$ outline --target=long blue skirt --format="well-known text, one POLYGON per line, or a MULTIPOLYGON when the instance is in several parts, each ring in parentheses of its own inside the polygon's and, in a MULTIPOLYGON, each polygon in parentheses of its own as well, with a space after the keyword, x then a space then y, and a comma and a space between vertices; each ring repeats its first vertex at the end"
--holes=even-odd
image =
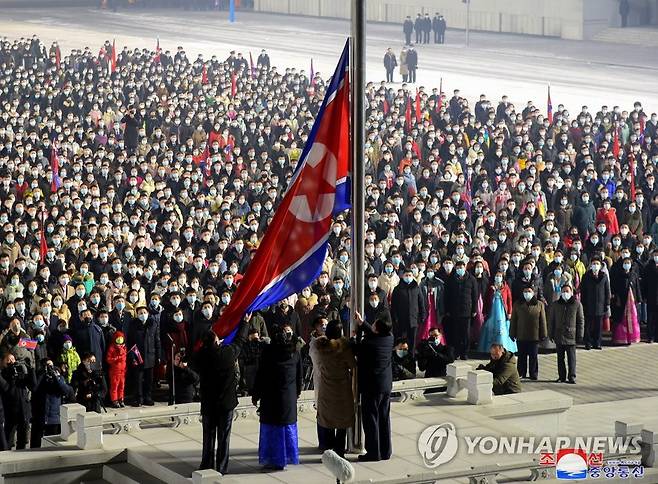
POLYGON ((484 353, 488 353, 492 343, 497 343, 502 345, 508 351, 513 352, 517 352, 517 347, 516 342, 512 341, 509 335, 510 322, 506 316, 500 292, 496 292, 493 300, 491 312, 480 333, 480 338, 478 350, 484 353))
POLYGON ((260 423, 259 448, 259 464, 264 466, 273 467, 284 467, 289 464, 299 464, 298 433, 297 424, 283 425, 285 426, 260 423))

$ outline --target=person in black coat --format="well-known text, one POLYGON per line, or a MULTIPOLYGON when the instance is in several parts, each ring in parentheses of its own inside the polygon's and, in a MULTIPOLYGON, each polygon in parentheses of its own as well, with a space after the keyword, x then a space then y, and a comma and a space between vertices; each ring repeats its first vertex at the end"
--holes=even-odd
POLYGON ((29 360, 17 361, 13 354, 7 352, 0 361, 0 395, 4 412, 4 436, 0 440, 0 448, 12 449, 15 443, 17 449, 25 449, 29 439, 29 429, 31 416, 30 393, 35 387, 35 374, 29 360))
POLYGON ((288 464, 299 464, 297 437, 297 400, 302 390, 302 361, 292 328, 275 326, 272 333, 272 343, 263 348, 252 394, 252 401, 255 406, 260 402, 259 413, 260 419, 259 463, 269 468, 282 469, 288 464), (285 447, 285 451, 281 451, 281 447, 285 447))
POLYGON ((610 281, 608 275, 602 270, 603 264, 599 258, 593 259, 589 270, 583 275, 580 286, 581 300, 583 307, 585 320, 584 339, 585 348, 588 350, 592 348, 601 349, 601 336, 603 320, 610 310, 610 281))
POLYGON ((368 303, 365 309, 365 320, 373 325, 376 320, 381 319, 385 321, 389 324, 392 324, 392 318, 390 310, 385 305, 386 298, 377 293, 373 293, 368 296, 368 303))
POLYGON ((395 54, 389 46, 386 52, 383 60, 386 73, 386 82, 393 82, 393 76, 396 66, 398 65, 395 54))
POLYGON ((190 368, 185 357, 185 352, 183 347, 182 351, 177 352, 174 356, 173 365, 168 365, 166 376, 169 388, 169 405, 175 404, 190 403, 194 401, 195 388, 199 381, 199 376, 196 371, 190 368))
POLYGON ((405 270, 402 279, 392 292, 391 301, 391 312, 393 331, 396 338, 402 337, 406 339, 412 351, 415 349, 415 342, 418 325, 425 321, 427 314, 425 302, 422 291, 415 280, 410 270, 405 270))
MULTIPOLYGON (((416 42, 417 44, 421 42, 422 38, 422 34, 424 27, 424 22, 423 18, 420 13, 418 13, 414 23, 414 28, 416 35, 416 42)), ((411 42, 407 42, 408 45, 411 42)))
POLYGON ((418 63, 418 54, 413 45, 411 45, 407 51, 407 56, 406 61, 409 72, 409 82, 414 83, 416 82, 416 74, 418 63))
POLYGON ((403 30, 405 38, 405 45, 407 45, 411 43, 411 36, 413 32, 414 28, 414 23, 409 15, 404 19, 403 26, 403 30))
POLYGON ((63 397, 72 400, 75 395, 72 387, 66 383, 65 379, 60 372, 54 365, 52 360, 46 359, 44 365, 44 369, 38 376, 34 391, 31 398, 32 418, 30 444, 30 448, 40 448, 42 436, 46 436, 59 434, 61 430, 60 423, 60 408, 63 397))
POLYGON ((464 360, 467 359, 467 352, 469 345, 469 331, 471 319, 476 315, 478 294, 475 278, 467 272, 463 261, 458 261, 455 265, 455 269, 446 282, 445 292, 446 302, 446 317, 444 323, 447 342, 450 347, 454 348, 455 356, 464 360))
POLYGON ((209 330, 201 337, 201 347, 194 357, 194 365, 199 373, 202 421, 203 427, 203 447, 201 469, 217 469, 221 474, 225 474, 228 466, 230 433, 233 419, 233 412, 238 403, 237 394, 238 383, 237 360, 240 354, 242 347, 246 341, 251 315, 247 314, 244 318, 235 337, 231 343, 224 344, 214 332, 209 330))
POLYGON ((150 314, 147 308, 143 306, 137 309, 137 316, 129 325, 127 337, 128 361, 129 374, 132 384, 132 388, 135 393, 133 405, 138 407, 143 404, 149 406, 154 404, 152 397, 153 370, 159 363, 161 356, 161 346, 159 322, 159 316, 150 314))
POLYGON ((429 331, 428 339, 422 341, 419 346, 417 354, 418 365, 420 370, 424 372, 424 377, 441 377, 446 375, 446 369, 448 364, 455 362, 454 353, 452 348, 441 344, 440 332, 438 328, 431 328, 429 331))
POLYGON ((131 107, 127 114, 121 119, 121 123, 125 123, 124 139, 125 147, 129 154, 133 153, 137 147, 138 143, 138 134, 140 126, 143 124, 140 114, 137 113, 137 109, 135 107, 131 107))
POLYGON ((101 368, 105 353, 105 341, 103 331, 98 325, 94 323, 91 311, 88 309, 81 313, 80 325, 76 327, 71 336, 75 342, 77 350, 79 354, 90 352, 94 354, 97 367, 96 369, 101 368))
POLYGON ((95 412, 100 413, 103 407, 102 403, 107 393, 107 385, 103 373, 99 370, 95 369, 97 365, 96 359, 93 353, 88 352, 81 355, 81 362, 73 373, 71 380, 71 385, 75 393, 75 401, 85 407, 87 412, 95 412))
POLYGON ((392 352, 394 345, 394 339, 391 326, 382 320, 378 320, 372 325, 364 321, 360 314, 354 313, 358 325, 356 350, 358 370, 358 387, 361 397, 366 454, 358 456, 359 461, 370 461, 389 460, 392 454, 390 410, 390 395, 392 388, 392 352))
POLYGON ((647 263, 644 268, 642 275, 643 292, 646 302, 648 311, 647 326, 647 342, 658 342, 658 250, 653 250, 651 259, 647 263))

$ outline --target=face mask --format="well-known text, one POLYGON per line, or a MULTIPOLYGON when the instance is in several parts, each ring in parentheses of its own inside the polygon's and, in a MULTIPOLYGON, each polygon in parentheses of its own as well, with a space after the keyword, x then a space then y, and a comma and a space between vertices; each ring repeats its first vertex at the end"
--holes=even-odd
POLYGON ((212 314, 212 311, 206 308, 202 310, 202 314, 207 318, 210 318, 212 314))
POLYGON ((179 314, 175 314, 173 318, 175 322, 179 323, 183 321, 183 316, 179 314))
POLYGON ((377 300, 370 300, 369 303, 370 304, 372 308, 376 308, 379 304, 379 301, 377 300))
POLYGON ((228 305, 230 302, 230 297, 226 296, 223 296, 221 299, 223 304, 228 305))
POLYGON ((625 263, 624 262, 623 267, 625 271, 629 271, 631 268, 631 264, 629 263, 625 263))
POLYGON ((570 292, 563 292, 561 295, 564 301, 569 301, 571 299, 572 295, 570 292))
POLYGON ((532 273, 532 271, 530 270, 523 270, 523 275, 524 273, 525 278, 529 279, 531 277, 532 273))
POLYGON ((76 295, 80 298, 84 297, 85 293, 85 290, 76 290, 76 295))
POLYGON ((503 280, 502 276, 495 276, 494 278, 495 284, 500 284, 504 281, 503 280))
POLYGON ((115 342, 118 345, 120 345, 124 344, 124 338, 122 337, 120 337, 116 339, 115 342))
POLYGON ((560 269, 555 269, 554 271, 554 275, 558 278, 560 278, 562 274, 562 270, 560 269))
POLYGON ((72 342, 68 341, 63 344, 65 350, 71 350, 73 345, 72 346, 72 342))
POLYGON ((463 268, 459 268, 455 270, 455 271, 458 277, 463 277, 465 274, 465 269, 463 268))
POLYGON ((526 301, 530 301, 533 297, 534 294, 531 292, 524 292, 523 294, 524 298, 526 301))
POLYGON ((148 314, 144 313, 140 313, 138 316, 138 318, 142 323, 146 322, 148 318, 148 314))
POLYGON ((43 343, 45 341, 45 337, 44 334, 38 334, 36 338, 38 342, 39 343, 43 343))
POLYGON ((405 358, 408 353, 408 351, 406 350, 396 350, 396 355, 400 358, 405 358))

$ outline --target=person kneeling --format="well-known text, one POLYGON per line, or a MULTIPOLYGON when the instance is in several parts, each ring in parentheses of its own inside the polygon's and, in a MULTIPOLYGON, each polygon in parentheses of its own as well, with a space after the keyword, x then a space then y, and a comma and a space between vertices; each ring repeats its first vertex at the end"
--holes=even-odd
POLYGON ((509 352, 500 344, 496 343, 492 343, 490 349, 490 362, 486 365, 478 365, 477 370, 485 370, 493 373, 493 395, 503 395, 517 393, 521 393, 521 386, 520 377, 517 368, 517 360, 513 353, 509 352))

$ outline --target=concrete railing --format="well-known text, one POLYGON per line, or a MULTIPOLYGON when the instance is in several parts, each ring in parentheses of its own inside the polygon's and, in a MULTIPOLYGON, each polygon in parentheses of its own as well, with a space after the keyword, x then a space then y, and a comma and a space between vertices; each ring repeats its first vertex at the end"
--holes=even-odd
MULTIPOLYGON (((132 433, 140 431, 144 426, 165 426, 175 428, 187 425, 198 425, 200 421, 200 402, 168 406, 162 405, 150 407, 129 408, 114 410, 100 414, 93 412, 87 412, 84 406, 77 404, 66 404, 61 406, 60 415, 61 430, 60 439, 64 441, 76 441, 78 447, 85 449, 102 448, 103 433, 132 433)), ((442 378, 419 378, 394 382, 392 393, 399 395, 399 402, 405 402, 422 398, 426 391, 440 390, 446 387, 447 381, 442 378)), ((257 418, 256 408, 252 403, 250 397, 240 397, 234 413, 234 419, 257 418)), ((297 402, 299 414, 315 412, 315 393, 311 390, 302 392, 297 402)))
POLYGON ((468 403, 475 405, 481 405, 491 403, 493 400, 492 385, 493 387, 493 374, 484 370, 473 370, 471 366, 465 363, 455 362, 447 366, 447 396, 455 398, 466 389, 468 403))

